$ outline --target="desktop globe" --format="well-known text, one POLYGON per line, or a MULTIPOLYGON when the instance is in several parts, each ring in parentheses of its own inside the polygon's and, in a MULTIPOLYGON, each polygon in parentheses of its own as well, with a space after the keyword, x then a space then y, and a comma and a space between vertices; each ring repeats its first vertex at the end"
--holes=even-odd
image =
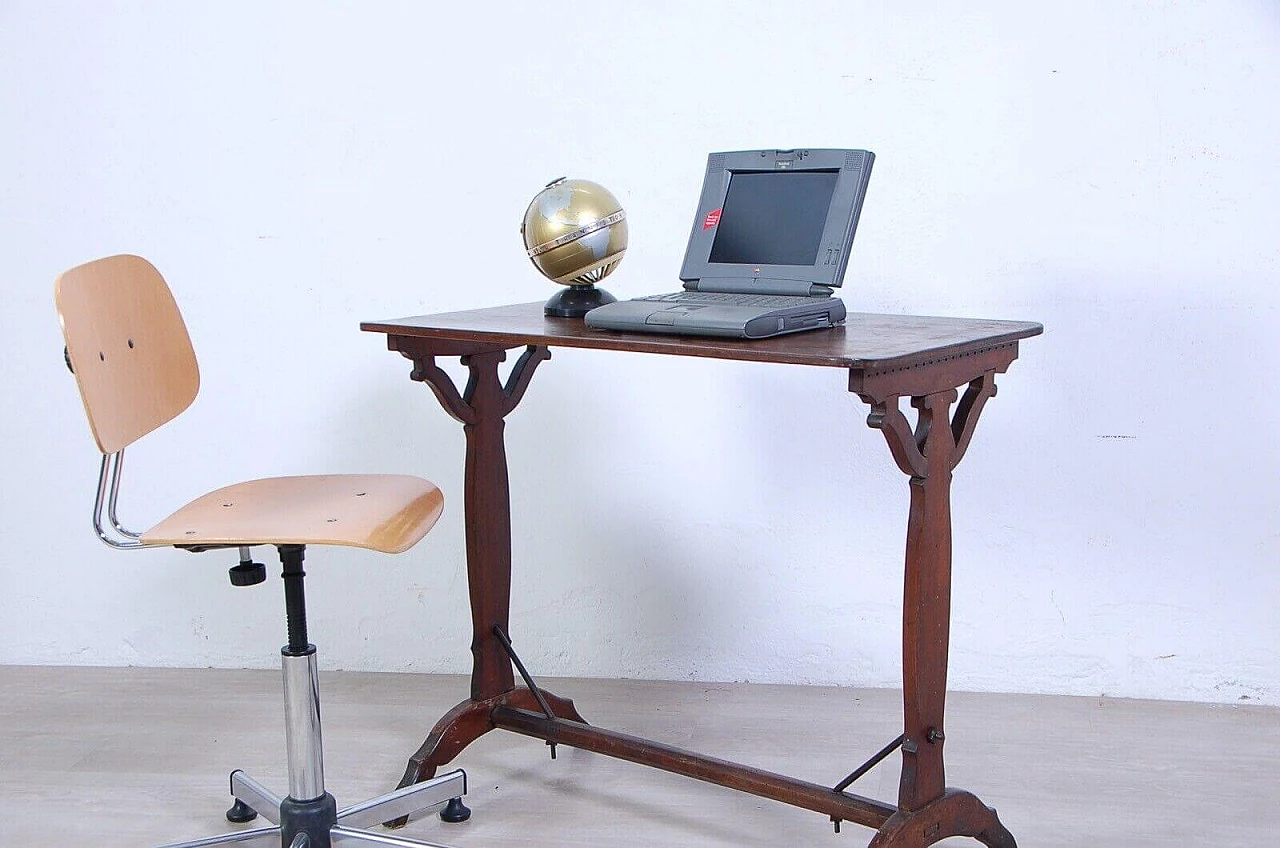
POLYGON ((544 308, 545 315, 560 317, 581 317, 595 307, 613 302, 617 299, 594 285, 614 270, 626 252, 628 239, 627 215, 613 194, 599 184, 587 180, 561 178, 551 182, 532 199, 524 215, 521 230, 527 254, 538 271, 551 280, 567 287, 548 300, 544 308))

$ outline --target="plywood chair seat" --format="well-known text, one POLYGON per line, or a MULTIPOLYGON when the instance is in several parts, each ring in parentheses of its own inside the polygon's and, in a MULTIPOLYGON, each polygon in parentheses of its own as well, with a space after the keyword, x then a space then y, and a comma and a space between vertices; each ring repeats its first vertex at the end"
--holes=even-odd
POLYGON ((423 538, 440 515, 444 501, 440 489, 425 479, 404 475, 315 475, 260 479, 224 487, 196 499, 142 534, 141 541, 149 545, 210 545, 309 544, 354 546, 389 553, 402 553, 423 538))

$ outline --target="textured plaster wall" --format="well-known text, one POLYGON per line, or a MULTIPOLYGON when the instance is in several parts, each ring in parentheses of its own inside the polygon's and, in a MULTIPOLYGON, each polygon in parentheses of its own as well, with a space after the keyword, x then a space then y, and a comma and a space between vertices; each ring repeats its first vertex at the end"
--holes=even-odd
MULTIPOLYGON (((772 146, 866 146, 879 154, 844 292, 853 310, 1041 320, 1047 328, 1003 379, 954 482, 955 580, 951 686, 969 689, 1280 703, 1280 451, 1276 450, 1280 226, 1280 11, 1266 2, 976 3, 605 3, 552 13, 528 4, 0 4, 0 240, 4 371, 0 663, 272 666, 283 635, 279 580, 248 591, 228 586, 229 556, 109 552, 88 526, 97 458, 62 358, 50 287, 59 270, 100 255, 130 251, 151 257, 173 284, 202 359, 203 393, 186 416, 130 451, 123 497, 127 522, 143 526, 200 492, 247 476, 326 471, 414 472, 436 479, 448 496, 447 515, 426 542, 402 557, 317 549, 308 560, 314 634, 329 668, 464 672, 470 638, 462 544, 462 432, 358 320, 544 299, 551 291, 524 259, 516 226, 531 194, 562 173, 599 180, 620 196, 630 215, 633 247, 607 287, 626 297, 674 287, 707 151, 772 146)), ((515 564, 512 635, 539 674, 896 685, 907 484, 838 371, 561 350, 542 368, 508 426, 515 564)))

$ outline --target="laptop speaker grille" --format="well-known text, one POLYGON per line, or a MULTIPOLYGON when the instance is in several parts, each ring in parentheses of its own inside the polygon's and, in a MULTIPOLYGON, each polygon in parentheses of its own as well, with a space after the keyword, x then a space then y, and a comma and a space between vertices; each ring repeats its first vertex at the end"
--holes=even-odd
POLYGON ((724 154, 715 154, 710 156, 708 162, 708 171, 717 171, 723 168, 724 162, 724 154))
POLYGON ((846 153, 845 167, 852 169, 861 169, 863 165, 864 154, 861 152, 851 152, 846 153))

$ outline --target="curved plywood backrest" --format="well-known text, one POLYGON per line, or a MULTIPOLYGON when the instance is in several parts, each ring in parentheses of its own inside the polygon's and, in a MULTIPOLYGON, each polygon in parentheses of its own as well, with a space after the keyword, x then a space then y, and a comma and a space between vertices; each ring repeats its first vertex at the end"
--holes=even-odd
POLYGON ((191 404, 199 389, 198 367, 187 329, 167 284, 154 266, 138 256, 118 255, 90 262, 63 273, 55 282, 55 298, 69 357, 94 437, 103 454, 115 453, 177 416, 191 404))

